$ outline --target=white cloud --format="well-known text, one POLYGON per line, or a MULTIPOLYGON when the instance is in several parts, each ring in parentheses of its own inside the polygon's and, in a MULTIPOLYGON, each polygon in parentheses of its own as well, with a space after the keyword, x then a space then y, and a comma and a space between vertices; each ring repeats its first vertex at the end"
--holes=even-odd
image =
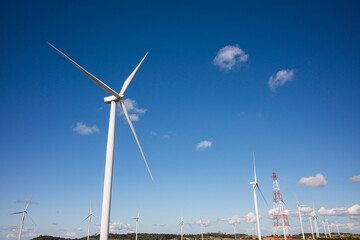
MULTIPOLYGON (((27 199, 20 199, 22 200, 17 200, 16 203, 26 203, 26 204, 30 201, 27 199)), ((35 201, 31 201, 30 204, 33 204, 38 205, 39 203, 35 201)))
POLYGON ((220 221, 229 221, 227 222, 231 224, 238 223, 242 223, 240 222, 245 221, 245 218, 243 217, 239 217, 235 215, 236 216, 234 216, 230 218, 219 218, 220 221))
POLYGON ((62 235, 64 235, 64 237, 75 237, 78 235, 74 232, 66 232, 62 235))
MULTIPOLYGON (((253 212, 249 212, 246 216, 245 214, 246 221, 249 223, 255 223, 256 221, 256 216, 253 212)), ((261 218, 260 215, 259 218, 261 218)))
POLYGON ((331 225, 330 223, 330 227, 333 229, 337 229, 335 228, 338 227, 340 231, 348 231, 348 230, 352 231, 356 230, 360 230, 360 224, 358 223, 337 223, 339 224, 332 223, 331 225))
POLYGON ((165 224, 152 224, 152 226, 164 227, 168 226, 165 224))
POLYGON ((208 148, 212 147, 213 143, 211 141, 205 140, 203 141, 202 141, 196 145, 196 150, 208 148))
POLYGON ((201 221, 204 227, 206 227, 211 225, 213 223, 209 220, 198 220, 194 222, 186 222, 185 224, 190 226, 197 225, 201 226, 201 221))
MULTIPOLYGON (((128 113, 129 117, 131 121, 139 121, 140 119, 140 115, 142 115, 146 113, 147 109, 144 109, 138 108, 137 102, 136 101, 129 98, 128 98, 124 100, 124 104, 128 113)), ((120 114, 123 115, 125 114, 123 112, 120 106, 119 108, 120 114)), ((125 120, 125 115, 124 118, 125 120)))
POLYGON ((18 237, 14 234, 10 233, 6 235, 6 238, 14 238, 18 237))
POLYGON ((84 135, 90 135, 96 133, 100 132, 99 131, 99 130, 95 125, 93 126, 88 126, 85 124, 81 122, 78 122, 75 128, 73 128, 73 131, 77 133, 77 134, 84 135))
POLYGON ((322 207, 318 210, 318 213, 321 215, 334 216, 359 216, 360 214, 360 205, 356 204, 350 207, 337 207, 329 209, 324 209, 326 208, 322 207))
POLYGON ((115 233, 120 231, 123 230, 127 231, 132 230, 132 226, 130 224, 126 223, 116 222, 112 222, 114 223, 110 223, 110 232, 115 233))
POLYGON ((275 91, 275 89, 283 85, 292 80, 293 80, 294 74, 294 70, 292 69, 290 70, 282 70, 278 71, 274 76, 274 74, 270 77, 268 82, 269 86, 272 91, 275 91))
POLYGON ((355 183, 356 182, 360 182, 360 175, 356 176, 354 176, 350 178, 350 181, 355 183))
POLYGON ((219 68, 228 71, 233 69, 237 66, 240 66, 248 60, 248 54, 244 53, 246 52, 237 46, 239 45, 231 46, 233 45, 227 45, 219 50, 216 56, 213 61, 213 65, 221 67, 219 68))
POLYGON ((304 177, 300 179, 297 183, 297 184, 312 187, 323 187, 327 185, 327 181, 323 175, 321 174, 316 174, 316 176, 304 177))

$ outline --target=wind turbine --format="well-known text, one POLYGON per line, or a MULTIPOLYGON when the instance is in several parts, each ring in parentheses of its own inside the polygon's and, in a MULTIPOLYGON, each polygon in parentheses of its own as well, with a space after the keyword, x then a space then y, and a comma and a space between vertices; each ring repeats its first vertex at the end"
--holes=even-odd
POLYGON ((237 224, 233 223, 234 237, 235 240, 236 238, 236 225, 237 224))
POLYGON ((315 239, 314 236, 314 234, 312 222, 312 218, 310 215, 309 220, 312 234, 312 238, 315 239))
POLYGON ((114 147, 115 128, 116 112, 116 103, 119 102, 125 116, 132 132, 146 166, 152 180, 155 185, 155 183, 151 173, 144 155, 136 134, 129 116, 126 109, 123 99, 124 99, 124 94, 138 70, 148 53, 145 54, 145 55, 137 66, 125 81, 119 94, 113 90, 100 80, 87 71, 63 53, 52 45, 48 43, 51 47, 63 56, 79 69, 93 81, 101 88, 106 92, 112 95, 104 98, 104 102, 111 105, 110 110, 110 114, 108 134, 106 154, 105 172, 104 179, 103 199, 102 208, 101 222, 100 235, 100 240, 108 240, 109 231, 110 211, 111 201, 112 179, 113 169, 114 147))
POLYGON ((201 234, 202 240, 203 240, 203 222, 201 218, 200 222, 201 228, 201 234))
POLYGON ((183 227, 184 223, 182 215, 181 218, 179 225, 181 230, 181 240, 183 240, 183 227))
POLYGON ((319 231, 317 218, 318 218, 317 216, 315 207, 313 207, 313 212, 312 216, 314 220, 314 225, 317 239, 318 237, 319 239, 320 234, 319 236, 319 231))
POLYGON ((256 215, 257 231, 258 236, 258 240, 262 240, 261 235, 260 224, 259 220, 258 207, 257 200, 256 189, 257 187, 260 192, 265 201, 266 201, 260 188, 257 181, 256 173, 255 160, 255 156, 253 152, 254 171, 254 182, 250 182, 250 186, 251 184, 253 187, 254 202, 256 215))
POLYGON ((339 226, 338 221, 336 221, 336 226, 339 237, 340 236, 339 227, 338 228, 338 224, 339 226))
POLYGON ((82 222, 83 222, 88 219, 89 219, 88 224, 88 231, 87 240, 89 240, 90 232, 91 219, 92 215, 93 217, 97 217, 92 213, 92 209, 91 204, 90 202, 90 211, 88 215, 82 222))
POLYGON ((140 212, 139 210, 137 217, 133 218, 130 219, 134 219, 136 222, 136 239, 135 240, 139 239, 138 238, 138 222, 140 218, 140 212))
POLYGON ((26 207, 23 211, 15 212, 8 215, 11 215, 22 214, 22 218, 20 228, 18 239, 18 240, 22 240, 21 239, 23 228, 24 221, 25 217, 25 214, 29 217, 34 224, 35 224, 35 222, 28 213, 27 210, 31 201, 31 199, 30 199, 26 206, 26 207))
POLYGON ((300 205, 299 201, 297 200, 298 205, 297 205, 299 216, 301 227, 303 240, 305 240, 304 230, 303 227, 302 216, 301 211, 301 207, 303 207, 303 205, 300 205))
POLYGON ((324 233, 326 238, 328 237, 327 234, 325 225, 325 221, 320 222, 322 223, 324 229, 324 233))
POLYGON ((328 228, 329 237, 331 238, 332 237, 331 234, 330 227, 328 221, 328 219, 326 219, 327 228, 328 228))

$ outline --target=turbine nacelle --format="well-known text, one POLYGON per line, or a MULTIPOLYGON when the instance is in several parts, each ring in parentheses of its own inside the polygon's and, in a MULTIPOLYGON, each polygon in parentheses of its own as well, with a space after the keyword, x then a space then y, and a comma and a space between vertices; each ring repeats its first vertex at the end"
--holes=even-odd
POLYGON ((104 102, 108 104, 109 104, 113 101, 117 102, 121 101, 124 97, 124 95, 120 95, 119 94, 120 98, 115 96, 109 96, 104 98, 104 102))

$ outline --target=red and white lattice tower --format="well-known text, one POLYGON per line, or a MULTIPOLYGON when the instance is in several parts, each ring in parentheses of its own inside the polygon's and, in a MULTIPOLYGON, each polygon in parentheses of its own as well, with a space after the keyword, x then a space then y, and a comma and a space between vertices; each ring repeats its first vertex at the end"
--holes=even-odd
POLYGON ((285 205, 281 195, 280 188, 275 171, 273 171, 273 206, 274 210, 273 221, 273 230, 274 240, 292 240, 293 238, 290 232, 290 225, 288 219, 288 217, 285 211, 285 205))

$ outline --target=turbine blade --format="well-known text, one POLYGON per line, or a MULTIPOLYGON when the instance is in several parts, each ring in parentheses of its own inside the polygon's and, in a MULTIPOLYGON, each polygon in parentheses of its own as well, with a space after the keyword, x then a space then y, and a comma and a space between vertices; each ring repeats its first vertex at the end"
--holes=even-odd
POLYGON ((35 222, 30 215, 26 212, 25 212, 27 215, 36 226, 36 224, 35 222))
POLYGON ((90 215, 97 218, 98 218, 96 215, 92 214, 90 215))
POLYGON ((21 212, 16 212, 8 214, 9 215, 13 215, 17 214, 24 213, 24 211, 19 211, 21 212))
POLYGON ((285 202, 282 200, 282 201, 286 207, 287 208, 289 209, 285 202))
POLYGON ((90 73, 75 62, 66 55, 59 50, 55 47, 49 43, 48 43, 51 47, 63 56, 68 60, 80 70, 86 75, 93 81, 101 88, 108 93, 118 98, 121 98, 119 94, 109 87, 107 85, 97 78, 90 73))
POLYGON ((255 183, 257 183, 256 171, 255 160, 255 155, 253 151, 253 155, 254 169, 254 173, 255 183))
POLYGON ((266 204, 267 206, 268 204, 260 188, 258 184, 256 182, 256 185, 262 196, 266 204))
POLYGON ((27 211, 27 209, 32 199, 30 199, 26 206, 25 210, 23 211, 27 211))
POLYGON ((81 223, 88 219, 90 216, 89 214, 81 223))
POLYGON ((131 121, 126 109, 124 102, 121 99, 120 101, 120 105, 128 122, 129 125, 134 137, 136 142, 138 146, 143 159, 146 165, 147 169, 154 184, 155 186, 155 183, 150 170, 144 155, 141 147, 137 137, 131 121))
POLYGON ((138 70, 144 60, 148 54, 148 51, 143 58, 137 66, 133 71, 128 77, 125 81, 120 92, 120 95, 124 95, 124 94, 131 82, 138 70))

